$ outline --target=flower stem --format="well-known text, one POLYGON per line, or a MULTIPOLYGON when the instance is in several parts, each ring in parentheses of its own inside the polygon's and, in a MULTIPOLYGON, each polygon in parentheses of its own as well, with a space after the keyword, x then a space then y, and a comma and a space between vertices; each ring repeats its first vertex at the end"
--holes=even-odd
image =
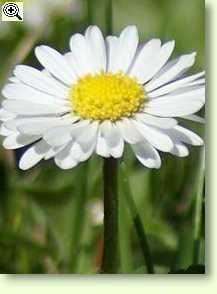
POLYGON ((119 262, 118 257, 118 192, 117 188, 118 180, 118 160, 112 158, 104 159, 104 168, 103 172, 104 182, 104 240, 103 259, 102 264, 101 273, 106 274, 114 274, 118 272, 118 266, 119 262))
POLYGON ((204 169, 205 161, 204 150, 202 150, 201 153, 200 163, 198 173, 198 178, 197 180, 198 184, 196 194, 195 204, 194 221, 194 243, 193 262, 194 264, 198 264, 200 263, 200 259, 201 239, 201 232, 202 216, 203 198, 204 178, 204 169))
POLYGON ((147 270, 148 274, 154 274, 154 267, 150 250, 145 230, 138 211, 135 202, 133 198, 131 189, 128 178, 126 165, 123 161, 121 164, 121 171, 123 184, 123 188, 127 202, 131 216, 132 216, 133 221, 139 240, 147 270))

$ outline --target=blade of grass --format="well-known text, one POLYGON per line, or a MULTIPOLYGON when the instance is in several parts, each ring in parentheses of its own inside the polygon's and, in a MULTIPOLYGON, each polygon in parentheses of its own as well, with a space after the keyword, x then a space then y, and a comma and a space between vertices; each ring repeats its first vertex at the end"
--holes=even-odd
POLYGON ((105 0, 105 13, 106 29, 106 35, 111 35, 113 32, 113 9, 112 0, 105 0))
POLYGON ((150 250, 145 230, 143 225, 133 197, 131 189, 128 178, 127 170, 126 166, 124 162, 122 162, 121 165, 121 178, 126 199, 129 209, 131 215, 133 220, 134 226, 138 236, 144 259, 146 265, 147 271, 150 275, 154 273, 154 267, 150 250))
POLYGON ((73 210, 74 215, 73 216, 72 230, 71 243, 71 248, 70 265, 69 265, 71 274, 72 273, 76 273, 78 265, 80 253, 79 255, 78 253, 80 249, 80 246, 84 224, 85 214, 85 208, 88 192, 88 166, 89 162, 80 165, 77 177, 79 185, 79 192, 77 196, 76 194, 76 201, 75 206, 73 210))
POLYGON ((198 171, 197 184, 196 198, 195 201, 194 222, 194 243, 193 260, 193 264, 198 264, 202 261, 200 261, 201 245, 201 233, 202 217, 203 197, 204 180, 205 170, 205 149, 203 148, 201 152, 200 158, 200 162, 198 171))
POLYGON ((120 262, 120 271, 122 274, 126 274, 133 273, 134 271, 133 261, 133 257, 131 245, 129 241, 131 237, 131 231, 130 231, 132 223, 131 224, 131 219, 129 214, 127 205, 126 201, 123 196, 124 196, 121 185, 120 184, 119 191, 119 196, 120 194, 119 201, 119 207, 122 209, 119 209, 119 242, 120 262))
POLYGON ((93 4, 93 0, 87 0, 87 17, 88 25, 92 25, 93 23, 93 8, 94 10, 93 4))

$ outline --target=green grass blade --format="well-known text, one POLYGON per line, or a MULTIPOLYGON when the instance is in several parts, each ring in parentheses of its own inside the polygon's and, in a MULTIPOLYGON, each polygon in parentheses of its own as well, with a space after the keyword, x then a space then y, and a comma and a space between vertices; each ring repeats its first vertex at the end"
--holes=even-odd
POLYGON ((85 214, 85 207, 87 198, 88 190, 88 166, 89 162, 86 162, 79 167, 79 170, 77 175, 77 179, 80 183, 79 185, 80 189, 79 194, 75 196, 77 197, 74 209, 73 210, 74 215, 73 218, 72 229, 71 246, 70 267, 70 272, 75 273, 77 272, 78 262, 79 264, 79 258, 80 254, 78 254, 83 233, 85 214))
POLYGON ((112 0, 105 0, 105 12, 106 28, 106 35, 111 35, 113 32, 113 9, 112 0))
POLYGON ((121 173, 122 187, 123 187, 126 199, 129 209, 131 215, 133 220, 134 226, 138 236, 144 259, 147 269, 148 274, 153 274, 154 272, 154 267, 148 242, 145 230, 143 225, 138 211, 135 203, 133 197, 130 185, 128 179, 126 164, 123 162, 121 164, 121 173))
POLYGON ((88 25, 92 25, 93 23, 93 11, 94 7, 93 2, 92 0, 87 0, 87 17, 88 25))
POLYGON ((200 261, 202 240, 201 239, 201 235, 202 217, 203 197, 204 180, 205 166, 205 151, 206 150, 202 149, 201 154, 199 169, 198 168, 197 186, 196 197, 195 201, 194 222, 194 245, 193 258, 193 262, 194 264, 198 264, 202 261, 200 261))

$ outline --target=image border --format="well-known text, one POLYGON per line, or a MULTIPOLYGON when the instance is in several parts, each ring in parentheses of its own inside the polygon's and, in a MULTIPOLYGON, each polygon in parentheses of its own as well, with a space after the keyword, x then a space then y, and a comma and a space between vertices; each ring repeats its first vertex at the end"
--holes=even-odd
POLYGON ((213 268, 217 263, 217 251, 215 249, 217 242, 217 230, 215 226, 217 223, 217 213, 214 211, 217 206, 217 182, 216 178, 217 172, 217 157, 214 151, 217 150, 217 133, 214 126, 217 126, 217 56, 216 58, 217 46, 216 32, 217 24, 217 0, 206 0, 206 54, 207 86, 209 89, 207 91, 206 116, 207 117, 206 132, 206 194, 207 198, 206 205, 206 275, 124 275, 45 275, 10 275, 4 274, 0 275, 0 291, 5 294, 10 293, 22 294, 29 293, 34 294, 46 291, 52 291, 53 294, 60 293, 68 293, 68 291, 73 291, 77 294, 83 293, 94 294, 101 293, 106 294, 121 290, 126 294, 138 291, 138 293, 158 293, 173 293, 183 293, 183 291, 197 291, 197 294, 217 288, 217 267, 213 268))

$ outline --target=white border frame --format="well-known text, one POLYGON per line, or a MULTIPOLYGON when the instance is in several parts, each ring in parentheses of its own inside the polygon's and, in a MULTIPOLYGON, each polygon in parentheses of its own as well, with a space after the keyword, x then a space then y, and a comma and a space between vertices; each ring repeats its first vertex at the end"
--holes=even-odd
POLYGON ((213 289, 217 289, 217 252, 216 248, 217 240, 217 227, 214 226, 217 224, 217 168, 217 159, 215 149, 217 152, 217 131, 213 129, 217 124, 217 38, 217 34, 216 30, 217 26, 217 0, 206 0, 206 23, 207 63, 211 60, 210 65, 210 69, 207 65, 208 79, 207 83, 209 87, 209 101, 206 105, 207 119, 207 182, 207 220, 206 224, 207 240, 207 274, 205 275, 145 275, 141 276, 131 275, 112 275, 108 276, 102 275, 94 275, 82 276, 76 275, 60 276, 56 275, 52 276, 46 275, 0 275, 0 291, 5 294, 9 293, 24 294, 37 294, 41 292, 49 291, 54 294, 73 292, 77 294, 84 293, 93 294, 104 294, 121 291, 125 294, 138 292, 152 294, 152 293, 181 294, 184 290, 187 293, 194 291, 198 294, 203 293, 213 293, 213 289))

